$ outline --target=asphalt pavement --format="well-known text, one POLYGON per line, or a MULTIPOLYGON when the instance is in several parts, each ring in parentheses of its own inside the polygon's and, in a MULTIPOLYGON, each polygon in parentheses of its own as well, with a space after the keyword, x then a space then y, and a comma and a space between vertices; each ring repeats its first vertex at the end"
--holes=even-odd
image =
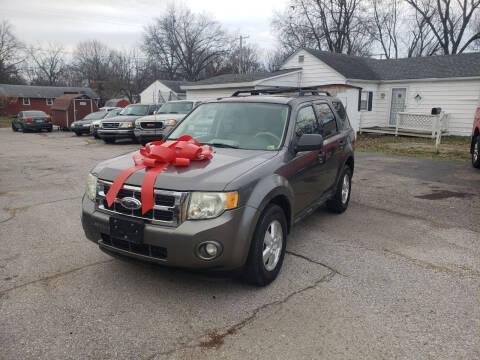
POLYGON ((284 266, 276 281, 266 288, 254 288, 232 277, 202 274, 135 262, 124 262, 107 256, 84 236, 80 222, 81 199, 87 173, 99 161, 137 149, 140 145, 128 143, 109 145, 86 136, 77 137, 67 132, 21 134, 0 128, 0 359, 391 359, 480 359, 480 171, 473 169, 469 163, 357 153, 350 208, 343 215, 333 215, 322 208, 297 225, 290 234, 284 266))

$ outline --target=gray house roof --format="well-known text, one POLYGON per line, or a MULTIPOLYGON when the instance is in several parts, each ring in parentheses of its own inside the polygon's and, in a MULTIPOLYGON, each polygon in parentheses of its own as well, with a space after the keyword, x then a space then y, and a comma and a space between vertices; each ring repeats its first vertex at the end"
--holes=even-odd
POLYGON ((223 84, 238 83, 243 83, 254 82, 260 80, 271 78, 277 76, 283 75, 288 73, 301 70, 300 68, 293 68, 289 69, 285 69, 277 71, 271 72, 257 72, 246 74, 225 74, 216 76, 188 84, 188 86, 207 85, 223 84))
POLYGON ((376 80, 399 80, 418 79, 441 78, 473 77, 480 76, 480 53, 469 53, 454 55, 444 55, 397 59, 386 59, 382 60, 334 53, 312 49, 304 49, 331 67, 344 76, 349 79, 376 80))
POLYGON ((56 98, 62 95, 67 94, 77 93, 84 94, 94 99, 98 99, 99 97, 93 90, 89 88, 79 87, 64 87, 42 86, 16 85, 6 84, 0 84, 0 95, 10 96, 30 98, 56 98))
POLYGON ((184 81, 168 80, 159 80, 159 82, 160 82, 173 91, 178 94, 184 94, 185 92, 185 90, 181 89, 181 86, 191 84, 191 82, 184 81))

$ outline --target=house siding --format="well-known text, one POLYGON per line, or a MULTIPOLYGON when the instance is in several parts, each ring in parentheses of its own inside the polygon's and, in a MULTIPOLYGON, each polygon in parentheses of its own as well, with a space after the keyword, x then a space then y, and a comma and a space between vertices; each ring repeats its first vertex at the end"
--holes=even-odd
POLYGON ((282 65, 281 69, 296 68, 302 68, 301 86, 305 87, 330 84, 346 84, 346 78, 336 71, 305 50, 300 50, 286 60, 286 62, 282 65), (300 55, 304 55, 304 61, 301 63, 297 62, 300 55))
POLYGON ((351 84, 363 87, 367 90, 370 88, 374 89, 373 106, 373 110, 371 113, 361 112, 360 119, 362 127, 377 126, 387 126, 389 121, 392 88, 406 88, 406 112, 430 114, 432 107, 441 107, 444 112, 448 114, 447 126, 449 135, 454 135, 467 136, 471 134, 472 123, 480 95, 480 80, 455 80, 453 81, 422 81, 408 82, 382 83, 376 87, 372 84, 356 82, 351 84), (414 98, 418 93, 422 98, 418 103, 414 98), (382 98, 382 93, 386 95, 382 98))
POLYGON ((36 110, 43 111, 48 114, 51 114, 51 105, 47 105, 46 98, 30 98, 30 105, 23 105, 23 98, 20 97, 15 99, 12 103, 7 104, 3 109, 0 109, 0 114, 8 116, 15 115, 22 111, 36 110))

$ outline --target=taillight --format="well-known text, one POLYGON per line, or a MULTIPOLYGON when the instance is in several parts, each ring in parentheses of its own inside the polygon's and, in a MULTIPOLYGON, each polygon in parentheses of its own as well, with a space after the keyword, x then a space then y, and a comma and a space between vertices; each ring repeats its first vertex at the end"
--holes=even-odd
POLYGON ((26 122, 30 123, 33 122, 33 118, 26 118, 25 121, 26 122))
POLYGON ((47 122, 51 122, 51 117, 48 117, 44 120, 47 122))

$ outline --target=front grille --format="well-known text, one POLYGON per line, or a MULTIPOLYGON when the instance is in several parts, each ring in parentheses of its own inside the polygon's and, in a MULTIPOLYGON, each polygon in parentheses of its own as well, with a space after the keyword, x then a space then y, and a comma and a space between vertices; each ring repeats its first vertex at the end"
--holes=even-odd
POLYGON ((118 122, 102 122, 102 127, 105 129, 117 129, 119 127, 120 123, 118 122))
POLYGON ((140 127, 144 129, 162 129, 163 127, 163 122, 159 122, 153 121, 151 122, 142 122, 140 123, 140 127))
POLYGON ((188 193, 154 189, 155 199, 155 207, 143 215, 141 209, 134 210, 128 209, 122 206, 119 200, 125 197, 132 197, 141 200, 141 188, 128 185, 124 185, 117 195, 117 200, 109 207, 105 197, 112 183, 107 181, 99 180, 97 195, 97 206, 100 211, 125 215, 143 219, 147 222, 158 225, 171 226, 178 226, 185 218, 188 193))
POLYGON ((148 244, 138 244, 126 241, 121 239, 113 238, 105 234, 102 234, 102 243, 109 246, 122 250, 137 254, 151 257, 163 260, 166 260, 168 255, 166 248, 152 245, 148 244))

